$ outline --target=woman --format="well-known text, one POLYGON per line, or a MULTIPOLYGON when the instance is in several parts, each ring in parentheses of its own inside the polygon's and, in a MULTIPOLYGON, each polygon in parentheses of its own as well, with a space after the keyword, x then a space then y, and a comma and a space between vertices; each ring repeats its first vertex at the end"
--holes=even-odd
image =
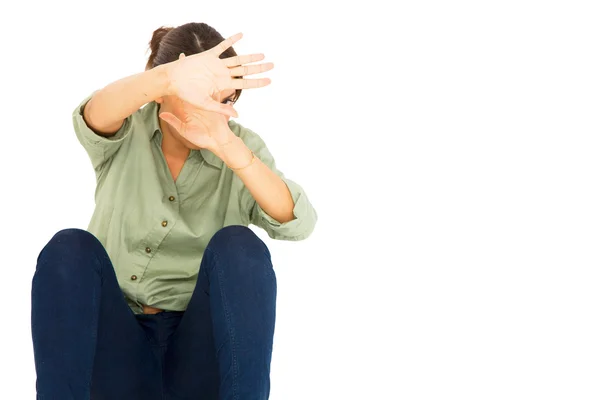
POLYGON ((243 76, 269 71, 274 66, 269 63, 246 65, 264 59, 258 54, 238 57, 231 46, 241 38, 241 33, 226 40, 208 24, 190 23, 176 28, 156 29, 150 43, 151 54, 145 71, 112 83, 83 100, 73 113, 74 132, 91 159, 97 179, 96 207, 87 231, 68 228, 57 233, 41 251, 32 283, 32 332, 37 378, 38 399, 145 399, 267 399, 270 391, 270 366, 275 320, 276 281, 268 248, 247 226, 252 223, 264 229, 272 239, 299 240, 309 237, 318 218, 303 189, 277 170, 272 156, 259 135, 229 119, 242 89, 264 87, 271 82, 267 79, 247 79, 243 76))

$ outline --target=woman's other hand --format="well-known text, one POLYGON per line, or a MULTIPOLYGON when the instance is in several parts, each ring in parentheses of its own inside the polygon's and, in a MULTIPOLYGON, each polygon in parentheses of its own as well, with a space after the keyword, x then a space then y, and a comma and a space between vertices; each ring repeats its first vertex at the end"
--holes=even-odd
POLYGON ((209 111, 195 106, 182 100, 181 107, 177 113, 179 117, 170 112, 160 112, 159 117, 166 122, 180 135, 197 149, 206 148, 217 154, 221 145, 231 140, 234 135, 229 128, 227 116, 215 111, 209 111))
POLYGON ((177 113, 181 116, 179 117, 170 112, 160 112, 159 117, 166 122, 184 139, 196 149, 208 149, 223 161, 229 168, 238 168, 249 163, 252 158, 252 154, 240 138, 235 135, 229 127, 228 121, 228 117, 220 113, 206 110, 195 107, 182 101, 182 107, 177 113))

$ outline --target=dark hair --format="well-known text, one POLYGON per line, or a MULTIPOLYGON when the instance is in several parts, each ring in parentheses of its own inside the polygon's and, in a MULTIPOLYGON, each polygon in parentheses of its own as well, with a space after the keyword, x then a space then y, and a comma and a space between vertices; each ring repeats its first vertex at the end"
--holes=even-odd
MULTIPOLYGON (((223 36, 212 27, 204 23, 186 23, 175 28, 171 27, 161 27, 155 30, 149 43, 149 49, 151 53, 146 64, 146 69, 150 69, 163 64, 175 61, 179 58, 179 54, 183 53, 187 56, 208 50, 216 46, 224 40, 223 36)), ((218 57, 223 59, 238 55, 231 46, 218 57)), ((241 94, 241 90, 237 88, 233 101, 237 101, 241 94)))

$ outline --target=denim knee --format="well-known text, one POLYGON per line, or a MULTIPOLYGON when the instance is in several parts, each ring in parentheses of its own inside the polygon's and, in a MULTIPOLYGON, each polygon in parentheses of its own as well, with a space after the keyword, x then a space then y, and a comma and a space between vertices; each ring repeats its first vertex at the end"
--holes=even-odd
POLYGON ((71 275, 83 266, 93 265, 98 272, 100 272, 99 256, 105 252, 103 247, 99 240, 92 234, 85 230, 74 228, 60 230, 54 235, 41 251, 38 257, 36 270, 40 268, 50 266, 55 269, 55 273, 66 277, 71 275))
POLYGON ((264 255, 270 260, 271 256, 268 248, 264 242, 248 227, 240 225, 231 225, 223 228, 215 233, 209 242, 208 246, 211 252, 219 254, 219 258, 226 256, 233 256, 264 255))

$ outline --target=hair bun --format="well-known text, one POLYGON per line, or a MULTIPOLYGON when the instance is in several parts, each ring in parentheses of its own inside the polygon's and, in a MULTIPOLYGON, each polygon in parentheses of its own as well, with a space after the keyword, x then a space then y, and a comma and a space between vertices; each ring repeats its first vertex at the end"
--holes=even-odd
POLYGON ((154 61, 156 57, 160 44, 163 38, 167 33, 173 29, 172 27, 166 27, 162 26, 154 31, 151 39, 149 43, 149 48, 151 53, 147 62, 146 69, 150 69, 153 68, 154 61))

